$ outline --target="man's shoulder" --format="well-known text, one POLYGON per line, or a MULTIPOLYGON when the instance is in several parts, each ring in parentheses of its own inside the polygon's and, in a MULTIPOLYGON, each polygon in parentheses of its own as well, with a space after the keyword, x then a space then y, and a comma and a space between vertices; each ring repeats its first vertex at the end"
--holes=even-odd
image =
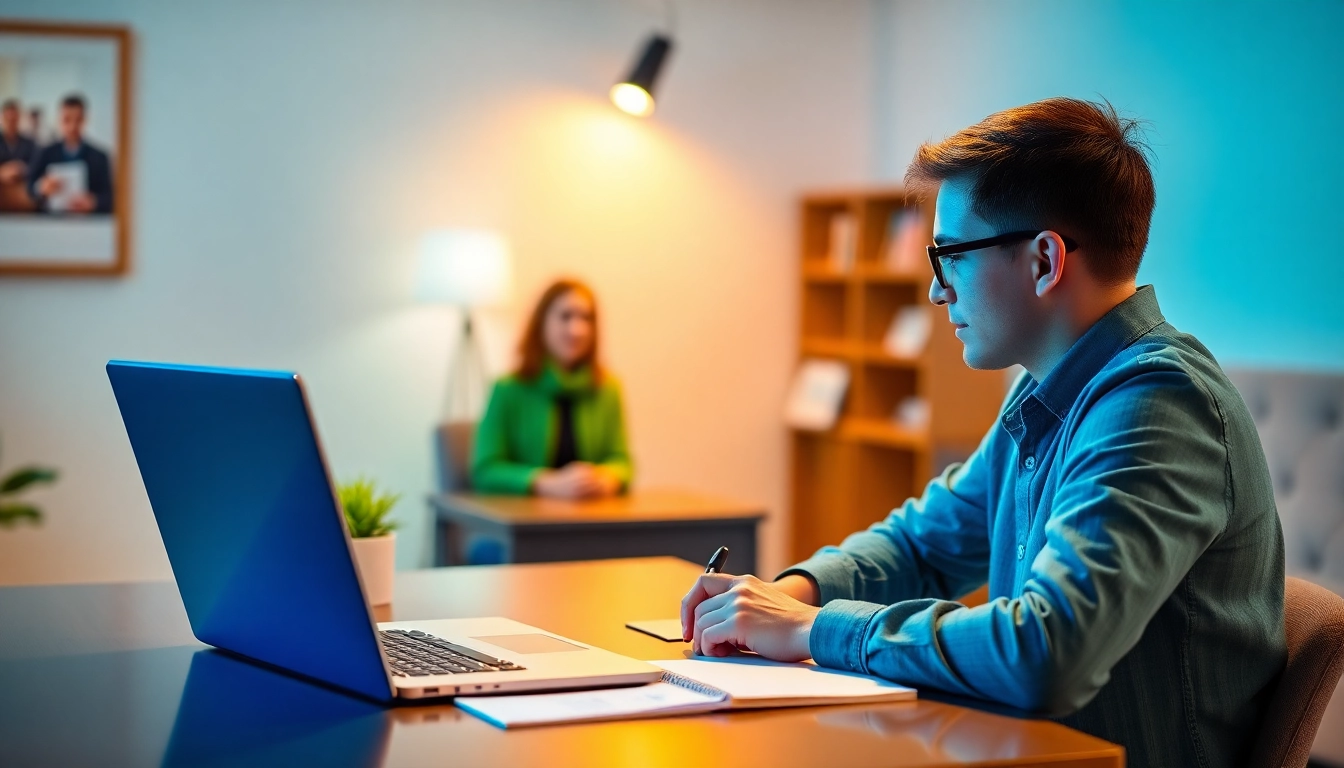
POLYGON ((35 156, 38 160, 46 162, 53 162, 60 157, 61 151, 61 144, 59 142, 41 146, 34 144, 35 150, 35 156))
POLYGON ((101 165, 108 164, 109 160, 108 154, 103 150, 86 141, 81 144, 81 155, 88 161, 92 163, 97 163, 101 165))
POLYGON ((1229 407, 1235 411, 1241 400, 1211 353, 1194 337, 1163 323, 1112 357, 1083 389, 1074 418, 1080 422, 1102 414, 1110 418, 1145 420, 1160 412, 1179 411, 1192 420, 1220 429, 1227 419, 1229 407))
POLYGON ((1226 376, 1210 351, 1192 335, 1181 333, 1165 322, 1117 353, 1099 372, 1091 384, 1112 388, 1118 384, 1138 379, 1143 383, 1159 388, 1194 386, 1216 397, 1217 391, 1231 386, 1226 376))

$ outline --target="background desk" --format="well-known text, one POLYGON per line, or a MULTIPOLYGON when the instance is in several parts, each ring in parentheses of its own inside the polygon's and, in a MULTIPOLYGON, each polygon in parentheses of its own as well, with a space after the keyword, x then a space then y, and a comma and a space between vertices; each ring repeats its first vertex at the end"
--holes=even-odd
POLYGON ((499 496, 468 494, 447 494, 431 497, 439 528, 436 547, 436 565, 465 564, 468 542, 491 540, 498 546, 506 563, 547 562, 672 555, 694 563, 704 563, 719 546, 730 546, 729 573, 755 573, 757 569, 757 529, 766 512, 759 506, 726 499, 678 491, 648 491, 607 499, 577 502, 525 496, 499 496))
MULTIPOLYGON (((292 765, 357 766, 676 766, 709 764, 731 766, 975 766, 1038 765, 1113 768, 1124 765, 1122 749, 1052 722, 1016 719, 936 701, 752 711, 677 718, 546 727, 505 732, 443 703, 386 709, 206 650, 193 640, 175 587, 167 583, 2 588, 0 592, 0 764, 17 766, 292 765)), ((416 619, 504 615, 640 659, 670 658, 688 649, 622 628, 625 620, 675 616, 680 598, 701 568, 668 557, 635 560, 430 570, 399 573, 395 602, 385 618, 416 619)))

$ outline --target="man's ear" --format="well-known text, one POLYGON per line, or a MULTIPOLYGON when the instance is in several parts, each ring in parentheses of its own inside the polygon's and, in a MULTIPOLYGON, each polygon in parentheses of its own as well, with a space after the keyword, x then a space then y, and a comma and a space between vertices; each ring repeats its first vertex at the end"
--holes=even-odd
POLYGON ((1055 289, 1063 277, 1067 254, 1061 236, 1051 231, 1042 231, 1029 245, 1028 256, 1037 295, 1043 296, 1055 289))

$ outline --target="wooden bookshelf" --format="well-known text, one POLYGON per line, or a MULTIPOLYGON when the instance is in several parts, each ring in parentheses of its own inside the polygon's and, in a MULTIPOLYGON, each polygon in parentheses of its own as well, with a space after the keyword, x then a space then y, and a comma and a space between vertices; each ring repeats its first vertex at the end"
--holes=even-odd
MULTIPOLYGON (((961 360, 961 347, 943 309, 931 307, 927 296, 932 275, 922 252, 905 254, 896 270, 888 260, 888 227, 893 215, 908 207, 905 194, 899 188, 818 193, 803 197, 800 208, 800 359, 836 359, 849 365, 852 379, 837 426, 827 432, 794 431, 792 435, 792 551, 797 560, 883 518, 890 510, 921 491, 935 471, 970 454, 995 419, 1005 390, 1002 371, 970 371, 961 360), (930 306, 933 314, 932 333, 924 350, 916 356, 892 355, 882 341, 898 310, 912 304, 930 306), (853 254, 848 264, 831 258, 832 218, 849 215, 854 223, 853 254), (930 415, 923 428, 903 425, 894 417, 899 403, 911 395, 925 399, 930 415)), ((920 246, 932 241, 932 206, 911 205, 922 231, 920 246)))

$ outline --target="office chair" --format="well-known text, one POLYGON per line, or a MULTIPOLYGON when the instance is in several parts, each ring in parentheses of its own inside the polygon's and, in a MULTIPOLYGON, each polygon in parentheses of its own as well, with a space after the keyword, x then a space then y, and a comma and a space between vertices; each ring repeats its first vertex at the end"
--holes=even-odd
POLYGON ((1288 577, 1285 591, 1285 627, 1288 655, 1287 664, 1274 688, 1249 764, 1255 768, 1303 768, 1307 766, 1312 744, 1326 707, 1344 670, 1344 599, 1329 590, 1302 579, 1288 577))

